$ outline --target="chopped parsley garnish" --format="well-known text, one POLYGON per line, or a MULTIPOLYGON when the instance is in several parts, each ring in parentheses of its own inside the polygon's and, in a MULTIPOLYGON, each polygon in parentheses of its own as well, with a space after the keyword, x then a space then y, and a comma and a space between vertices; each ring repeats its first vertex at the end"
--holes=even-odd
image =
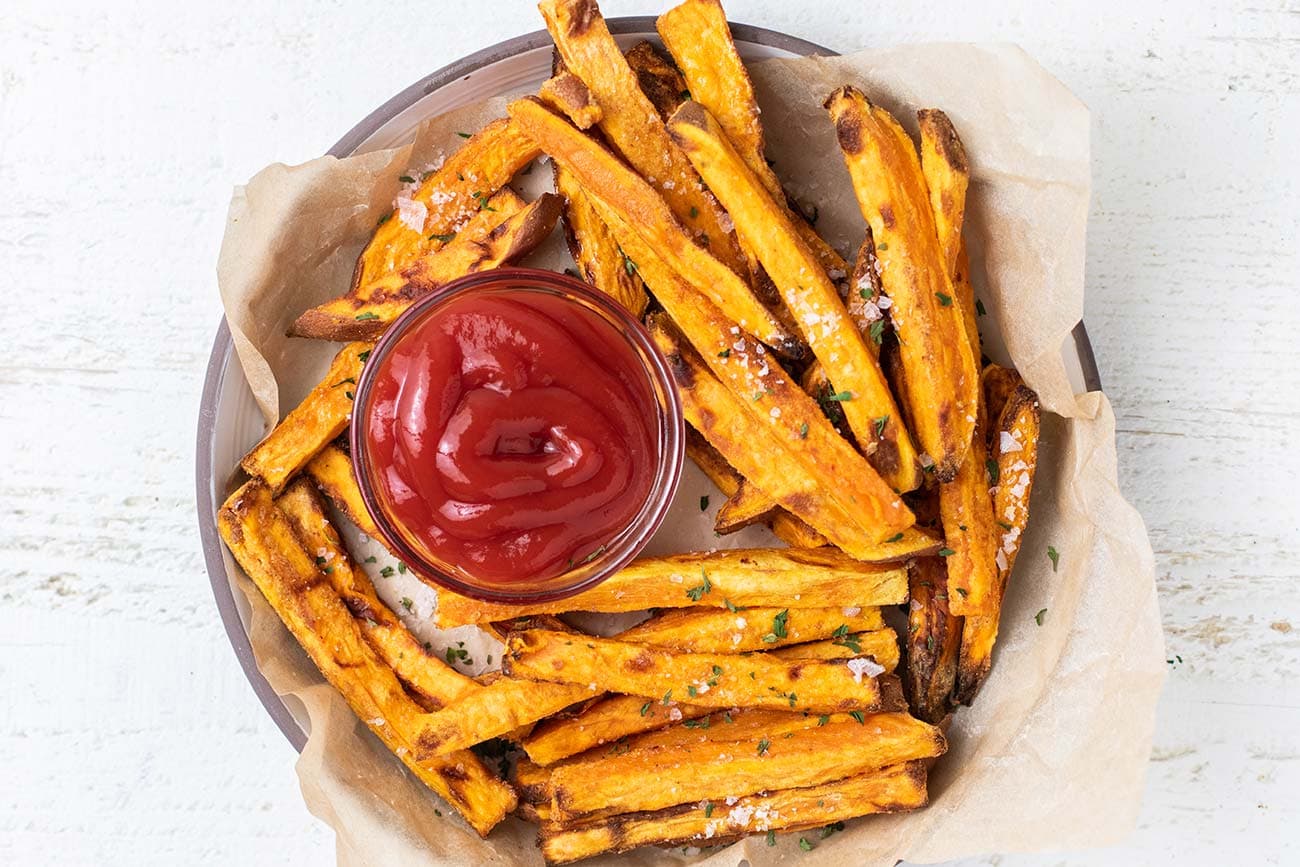
POLYGON ((377 220, 376 227, 377 229, 383 225, 391 218, 392 214, 390 213, 382 216, 377 220))
POLYGON ((809 431, 809 426, 807 422, 803 422, 800 427, 800 439, 806 439, 809 431))
MULTIPOLYGON (((691 100, 691 95, 690 90, 684 89, 679 92, 679 99, 686 100, 691 100)), ((695 210, 694 208, 691 210, 695 210)))
POLYGON ((783 638, 787 637, 787 627, 789 612, 787 608, 775 615, 773 622, 773 633, 779 638, 783 638))
POLYGON ((975 307, 977 312, 980 316, 986 315, 987 312, 983 303, 982 300, 977 299, 975 303, 975 307))
POLYGON ((1037 625, 1042 627, 1047 609, 1043 608, 1037 612, 1034 618, 1037 625))
POLYGON ((899 532, 887 539, 885 543, 892 543, 897 542, 902 540, 905 533, 899 532))
POLYGON ((996 485, 998 482, 999 474, 998 463, 992 458, 986 460, 986 469, 988 476, 990 485, 996 485))
POLYGON ((623 256, 625 272, 630 276, 634 276, 637 272, 637 267, 633 260, 624 253, 623 256))
POLYGON ((358 321, 363 321, 376 320, 380 317, 376 314, 370 311, 357 315, 353 318, 358 321))
POLYGON ((663 699, 661 700, 661 704, 665 705, 665 706, 671 703, 672 690, 670 688, 664 695, 663 699))
POLYGON ((767 830, 766 841, 768 846, 776 846, 776 841, 775 830, 767 830))
POLYGON ((819 832, 820 839, 826 839, 836 832, 844 830, 845 825, 842 821, 838 821, 822 828, 819 832))
POLYGON ((882 243, 874 247, 876 252, 883 252, 888 250, 889 248, 887 243, 882 243))
POLYGON ((849 711, 849 715, 861 725, 865 725, 865 717, 862 711, 859 710, 849 711))
POLYGON ((827 395, 825 398, 826 401, 837 402, 844 402, 852 400, 852 393, 849 391, 843 391, 827 395))
POLYGON ((703 596, 711 592, 712 586, 705 570, 701 566, 702 583, 685 591, 687 596, 694 602, 699 602, 703 596))
POLYGON ((345 384, 355 384, 355 379, 350 377, 342 380, 332 385, 331 388, 336 388, 345 384))
POLYGON ((583 563, 589 563, 597 557, 604 553, 608 546, 603 544, 590 553, 584 558, 583 563))
POLYGON ((647 716, 650 710, 652 702, 647 701, 641 706, 640 711, 640 715, 643 717, 647 716))
POLYGON ((1047 555, 1052 564, 1054 573, 1056 572, 1059 564, 1059 553, 1053 546, 1049 545, 1047 549, 1047 555))
POLYGON ((684 727, 694 729, 706 729, 710 727, 710 716, 706 716, 696 720, 688 720, 683 723, 684 727))
POLYGON ((938 556, 945 557, 953 556, 956 552, 952 549, 947 547, 943 547, 937 552, 938 556))
POLYGON ((377 562, 377 558, 373 555, 365 558, 364 562, 372 564, 377 562))
POLYGON ((445 234, 440 233, 430 234, 429 239, 438 241, 444 244, 451 241, 455 236, 454 232, 445 234))
POLYGON ((700 509, 702 512, 707 510, 709 506, 710 502, 710 498, 707 494, 700 497, 700 509))
POLYGON ((1006 530, 1013 530, 1013 525, 1007 522, 1001 521, 997 521, 999 526, 1006 530))
POLYGON ((359 352, 357 356, 359 361, 366 362, 370 356, 371 350, 368 349, 361 352, 359 352))
POLYGON ((471 134, 464 132, 459 131, 455 134, 464 139, 468 139, 471 138, 471 134))
POLYGON ((767 754, 770 746, 770 742, 768 738, 764 737, 759 741, 757 748, 757 753, 761 756, 767 754))
POLYGON ((397 571, 401 574, 405 574, 408 570, 407 565, 403 562, 399 562, 397 566, 397 571))
POLYGON ((693 685, 688 685, 687 690, 688 696, 693 698, 697 697, 698 693, 697 688, 693 685))
POLYGON ((952 297, 942 292, 935 292, 936 296, 942 306, 947 307, 952 305, 952 297))
POLYGON ((717 353, 717 357, 722 358, 728 358, 731 353, 731 349, 727 348, 717 353))
POLYGON ((401 182, 410 184, 411 183, 416 183, 415 178, 408 175, 403 175, 398 178, 401 182))
POLYGON ((880 319, 871 323, 869 330, 869 335, 873 342, 880 346, 883 342, 883 338, 885 323, 884 319, 880 319))
POLYGON ((810 851, 814 848, 811 842, 804 837, 799 837, 799 845, 800 849, 806 852, 810 851))
POLYGON ((724 599, 724 605, 730 612, 735 613, 739 610, 729 599, 724 599))
POLYGON ((820 727, 828 724, 830 718, 829 715, 824 714, 819 716, 817 725, 820 727))
POLYGON ((882 437, 889 418, 888 414, 874 419, 875 430, 877 437, 882 437))
POLYGON ((706 818, 711 817, 714 810, 714 805, 711 801, 707 802, 704 810, 704 814, 706 818))
POLYGON ((381 568, 380 573, 381 577, 388 578, 394 574, 395 570, 390 566, 385 566, 381 568))
POLYGON ((405 608, 408 613, 413 611, 413 601, 408 597, 402 597, 401 601, 401 605, 405 608))
POLYGON ((690 218, 694 219, 698 217, 699 213, 698 207, 692 206, 690 209, 689 214, 690 218))
POLYGON ((968 597, 968 590, 964 588, 958 587, 955 591, 964 599, 968 597))

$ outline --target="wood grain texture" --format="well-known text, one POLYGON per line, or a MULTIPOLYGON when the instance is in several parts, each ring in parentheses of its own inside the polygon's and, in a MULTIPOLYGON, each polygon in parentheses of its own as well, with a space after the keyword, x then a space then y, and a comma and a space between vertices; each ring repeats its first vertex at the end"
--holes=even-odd
MULTIPOLYGON (((319 154, 357 120, 407 84, 468 51, 542 26, 531 0, 499 0, 490 15, 459 18, 460 3, 394 0, 380 17, 365 3, 147 3, 107 6, 12 0, 0 8, 0 277, 17 306, 0 321, 0 447, 10 458, 0 480, 0 864, 321 864, 333 861, 332 834, 303 809, 291 767, 294 756, 247 686, 217 619, 198 547, 192 490, 193 434, 203 371, 219 311, 213 271, 230 189, 270 161, 300 162, 319 154)), ((1118 418, 1122 488, 1147 519, 1154 544, 1171 666, 1140 829, 1124 846, 1102 852, 970 859, 962 864, 1049 865, 1287 863, 1300 843, 1300 596, 1300 243, 1300 4, 1260 0, 1252 4, 1083 2, 975 4, 953 0, 874 7, 843 0, 813 4, 728 0, 730 17, 797 34, 840 50, 899 41, 1011 40, 1022 45, 1093 108, 1094 177, 1085 316, 1118 418)), ((605 0, 606 15, 658 14, 668 2, 605 0)))

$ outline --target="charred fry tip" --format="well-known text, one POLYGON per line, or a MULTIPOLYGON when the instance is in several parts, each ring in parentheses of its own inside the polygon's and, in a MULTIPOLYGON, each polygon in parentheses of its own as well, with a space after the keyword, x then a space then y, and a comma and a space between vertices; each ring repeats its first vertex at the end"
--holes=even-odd
POLYGON ((955 170, 963 174, 969 174, 969 166, 966 153, 962 142, 946 113, 938 109, 922 109, 917 112, 918 121, 924 130, 928 129, 932 134, 933 141, 938 151, 955 170))

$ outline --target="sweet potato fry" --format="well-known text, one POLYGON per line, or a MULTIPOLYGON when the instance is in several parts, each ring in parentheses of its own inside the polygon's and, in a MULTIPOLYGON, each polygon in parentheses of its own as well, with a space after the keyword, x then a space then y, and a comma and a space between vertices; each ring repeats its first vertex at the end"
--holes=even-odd
POLYGON ((938 479, 952 480, 971 441, 977 410, 978 370, 965 337, 960 308, 953 303, 951 277, 943 259, 920 161, 910 138, 895 119, 852 87, 841 87, 826 101, 862 213, 869 223, 881 265, 883 289, 892 302, 891 321, 900 341, 900 357, 907 382, 909 426, 923 449, 934 462, 938 479))
POLYGON ((323 448, 346 428, 352 409, 355 384, 364 360, 372 347, 370 343, 356 342, 344 347, 335 357, 324 379, 255 447, 241 461, 241 466, 251 476, 262 479, 275 494, 323 448))
POLYGON ((423 782, 455 807, 478 833, 484 836, 517 805, 514 790, 486 769, 470 750, 431 760, 417 760, 411 750, 423 711, 406 694, 396 675, 382 663, 363 637, 355 619, 336 594, 282 512, 274 504, 269 487, 255 479, 238 490, 218 512, 218 526, 226 545, 324 676, 385 745, 423 782))
POLYGON ((911 762, 851 776, 834 782, 803 788, 779 789, 738 799, 730 807, 713 803, 685 804, 649 813, 618 815, 572 825, 544 823, 539 840, 547 864, 564 864, 605 853, 618 853, 649 845, 712 845, 745 835, 772 830, 800 830, 821 827, 856 816, 905 811, 923 807, 927 804, 926 775, 922 762, 911 762))
MULTIPOLYGON (((693 351, 661 317, 653 317, 648 324, 657 345, 669 359, 688 420, 741 474, 844 551, 865 560, 873 556, 876 545, 910 527, 914 519, 898 497, 850 445, 837 434, 809 396, 782 375, 753 376, 753 370, 766 371, 769 363, 763 356, 747 354, 751 346, 742 338, 725 347, 726 358, 710 358, 693 351), (725 387, 712 373, 732 378, 725 387)), ((688 320, 691 329, 707 334, 710 326, 698 305, 673 303, 664 303, 672 317, 688 320)), ((654 276, 649 282, 662 302, 667 296, 654 276)))
POLYGON ((560 600, 513 605, 472 600, 447 592, 440 593, 436 621, 443 628, 541 613, 562 613, 567 611, 624 612, 647 609, 698 606, 725 608, 727 601, 738 606, 784 606, 797 597, 807 607, 877 606, 902 603, 906 597, 905 570, 897 566, 871 564, 856 560, 832 548, 806 549, 738 549, 701 552, 638 559, 594 588, 560 600))
POLYGON ((737 531, 753 524, 767 522, 774 518, 780 506, 770 497, 747 480, 742 481, 736 492, 732 494, 716 514, 714 530, 721 535, 737 531))
POLYGON ((599 746, 620 741, 633 735, 654 730, 679 721, 696 719, 712 712, 711 707, 674 701, 665 704, 660 700, 647 699, 639 696, 613 695, 598 700, 574 716, 566 718, 553 718, 540 723, 521 743, 531 760, 539 765, 549 765, 599 746))
MULTIPOLYGON (((685 83, 678 101, 689 98, 701 104, 715 117, 731 143, 747 166, 759 179, 775 201, 785 204, 787 197, 778 178, 766 161, 764 135, 752 83, 737 51, 721 4, 714 0, 688 0, 660 16, 656 24, 665 45, 681 68, 685 83)), ((789 210, 795 229, 817 258, 832 280, 843 280, 849 267, 836 251, 820 237, 806 220, 789 210)))
MULTIPOLYGON (((653 187, 616 156, 535 99, 527 98, 512 102, 508 107, 511 117, 552 158, 574 174, 593 201, 624 217, 628 226, 671 267, 673 271, 704 297, 711 300, 765 343, 786 354, 796 356, 802 351, 798 342, 761 303, 743 279, 709 251, 697 246, 653 187)), ((603 220, 611 226, 625 252, 629 245, 612 223, 609 215, 602 210, 603 220)))
POLYGON ((997 423, 1000 419, 1002 411, 1018 387, 1024 385, 1023 380, 1016 370, 994 364, 990 364, 985 367, 981 377, 982 395, 990 423, 988 432, 991 449, 993 445, 992 440, 997 434, 997 423))
POLYGON ((454 279, 515 262, 532 252, 552 231, 560 215, 563 199, 547 192, 516 212, 509 213, 506 203, 518 197, 504 192, 482 202, 486 222, 493 224, 488 232, 477 237, 469 231, 460 233, 442 248, 417 261, 400 273, 375 281, 367 297, 349 293, 305 312, 294 323, 292 331, 294 335, 335 340, 376 337, 416 300, 454 279))
MULTIPOLYGON (((687 454, 728 498, 736 493, 744 479, 704 437, 692 427, 687 426, 687 454)), ((821 547, 828 544, 826 538, 786 510, 780 509, 772 518, 770 526, 774 534, 789 546, 797 548, 812 548, 821 547)))
MULTIPOLYGON (((691 608, 666 611, 617 635, 619 641, 650 645, 687 653, 715 653, 732 654, 767 650, 775 647, 812 641, 854 631, 881 629, 884 625, 879 608, 853 606, 849 608, 828 608, 758 607, 739 609, 735 612, 709 608, 691 608)), ((800 600, 791 600, 797 606, 800 600)))
POLYGON ((428 717, 416 747, 419 758, 446 755, 502 735, 546 717, 575 703, 591 697, 592 693, 586 686, 518 680, 510 677, 499 677, 486 686, 428 717))
MULTIPOLYGON (((869 225, 866 229, 866 236, 858 251, 852 273, 845 307, 857 327, 869 352, 879 360, 885 335, 889 328, 887 311, 892 302, 883 294, 880 280, 879 261, 876 255, 869 225)), ((907 405, 900 394, 898 402, 907 405)))
POLYGON ((625 57, 636 78, 641 90, 660 115, 661 120, 665 121, 682 101, 689 98, 683 76, 649 41, 641 40, 625 53, 625 57))
POLYGON ((994 517, 1004 531, 996 555, 998 583, 989 611, 966 617, 962 633, 957 698, 963 705, 971 702, 988 674, 991 664, 991 654, 997 635, 1001 604, 1028 519, 1028 508, 1037 462, 1038 441, 1041 422, 1037 395, 1022 384, 1013 390, 1003 406, 997 424, 992 456, 997 473, 993 497, 994 517))
POLYGON ((948 606, 954 614, 965 615, 985 611, 992 605, 998 582, 995 556, 998 543, 998 530, 994 522, 993 504, 989 492, 989 480, 983 429, 977 423, 971 446, 952 481, 939 483, 939 504, 946 547, 952 552, 946 559, 948 606))
POLYGON ((838 635, 833 638, 779 648, 770 652, 773 657, 785 660, 808 659, 845 659, 863 656, 871 657, 876 663, 884 667, 887 673, 893 673, 897 667, 900 656, 897 635, 891 628, 884 627, 868 631, 838 635))
POLYGON ((616 809, 624 812, 659 809, 680 804, 742 796, 787 787, 814 786, 895 764, 942 755, 947 745, 939 729, 901 713, 864 715, 862 724, 855 721, 797 730, 792 737, 764 738, 733 742, 709 742, 631 751, 624 754, 565 763, 555 766, 550 779, 555 817, 563 822, 596 810, 616 809))
MULTIPOLYGON (((947 604, 953 614, 964 616, 981 613, 992 606, 998 583, 995 555, 999 542, 999 533, 995 523, 987 464, 986 427, 986 407, 981 393, 972 443, 952 481, 939 483, 939 507, 946 545, 953 552, 947 559, 947 604)), ((954 253, 956 261, 953 284, 955 301, 962 309, 965 335, 975 355, 979 354, 979 336, 975 318, 974 295, 967 273, 970 265, 958 238, 954 253)), ((960 210, 955 219, 960 223, 960 210)))
POLYGON ((669 123, 669 132, 731 215, 744 246, 755 251, 834 387, 852 432, 868 459, 890 486, 899 491, 911 490, 921 484, 915 449, 879 365, 847 313, 837 290, 797 232, 784 207, 774 200, 728 142, 720 126, 699 103, 687 102, 677 109, 669 123))
MULTIPOLYGON (((714 709, 711 713, 631 737, 619 743, 619 753, 647 750, 654 748, 676 748, 699 743, 732 743, 744 741, 756 742, 765 737, 772 740, 806 729, 841 723, 853 723, 866 716, 860 712, 844 712, 818 713, 750 707, 746 708, 714 709)), ((896 677, 881 678, 882 698, 877 714, 907 712, 907 704, 901 684, 896 677)))
POLYGON ((566 70, 560 69, 539 88, 538 97, 546 104, 569 117, 578 128, 585 130, 598 123, 602 115, 600 107, 583 81, 577 76, 566 70))
POLYGON ((556 191, 565 197, 564 218, 563 222, 567 244, 579 273, 585 281, 613 299, 639 319, 644 313, 648 300, 643 282, 622 252, 611 232, 594 208, 586 192, 573 174, 557 162, 552 161, 556 191))
POLYGON ((424 179, 411 198, 426 210, 422 228, 409 225, 395 210, 378 227, 358 261, 353 280, 352 293, 367 297, 367 288, 371 282, 401 271, 445 243, 444 238, 460 232, 463 223, 481 209, 483 200, 507 184, 514 175, 540 153, 532 141, 505 118, 492 121, 470 139, 438 169, 424 179))
POLYGON ((919 718, 935 724, 950 711, 950 698, 956 680, 958 649, 962 631, 962 620, 949 612, 944 558, 930 557, 918 559, 909 564, 909 628, 904 683, 913 713, 919 718))
POLYGON ((538 5, 566 68, 583 80, 603 110, 599 126, 605 138, 663 199, 682 225, 722 263, 737 274, 748 274, 748 265, 731 231, 723 227, 722 210, 700 183, 698 175, 671 140, 654 106, 640 88, 638 80, 608 29, 595 0, 544 0, 538 5))
POLYGON ((483 689, 471 679, 452 669, 439 659, 406 629, 395 613, 380 600, 370 580, 344 548, 336 530, 329 521, 319 494, 307 478, 299 478, 290 484, 275 502, 290 522, 306 550, 314 553, 316 562, 360 628, 364 637, 382 661, 390 667, 405 684, 420 696, 426 709, 436 709, 461 701, 483 689))
POLYGON ((877 711, 883 702, 881 680, 869 674, 874 665, 854 666, 852 660, 774 660, 760 653, 746 656, 703 653, 679 653, 660 648, 592 636, 582 637, 542 630, 531 630, 510 635, 503 661, 503 672, 522 679, 595 686, 599 690, 670 701, 674 692, 695 704, 717 707, 763 707, 825 713, 850 710, 877 711))
POLYGON ((920 159, 922 171, 928 190, 942 259, 949 274, 956 271, 964 215, 966 194, 969 183, 969 167, 964 147, 946 113, 936 109, 925 109, 917 112, 920 134, 920 159))
POLYGON ((350 457, 338 445, 330 444, 321 450, 305 467, 305 472, 316 484, 335 508, 346 517, 371 539, 380 540, 381 536, 366 507, 354 474, 350 457))

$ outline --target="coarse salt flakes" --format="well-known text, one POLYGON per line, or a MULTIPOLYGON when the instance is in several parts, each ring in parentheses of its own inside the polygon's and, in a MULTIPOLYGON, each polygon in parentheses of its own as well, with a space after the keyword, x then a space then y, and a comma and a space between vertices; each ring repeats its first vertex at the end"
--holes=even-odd
POLYGON ((450 202, 456 197, 453 193, 443 190, 439 190, 434 192, 430 195, 429 200, 432 204, 439 205, 450 202))
POLYGON ((674 574, 670 576, 670 582, 677 584, 683 583, 684 579, 682 575, 678 574, 674 574))
POLYGON ((853 675, 855 682, 860 684, 864 675, 870 678, 874 678, 885 671, 885 669, 872 660, 867 658, 854 658, 847 661, 846 666, 853 675))
POLYGON ((861 309, 861 318, 867 321, 868 323, 877 321, 881 319, 883 315, 878 304, 869 300, 864 300, 861 309))
POLYGON ((770 416, 775 419, 781 417, 781 408, 773 406, 770 411, 770 416))
POLYGON ((728 214, 724 213, 720 215, 718 222, 720 227, 724 232, 729 233, 733 232, 735 228, 734 222, 728 214))
POLYGON ((1021 451, 1023 447, 1021 443, 1013 432, 1003 431, 1000 434, 999 446, 1002 453, 1016 452, 1021 451))
POLYGON ((404 225, 416 232, 423 232, 428 213, 428 207, 423 203, 407 197, 399 197, 394 200, 394 205, 397 210, 399 221, 404 225))
POLYGON ((747 827, 752 819, 755 812, 755 807, 751 806, 742 806, 738 805, 733 807, 729 812, 728 819, 731 824, 741 827, 747 827))
POLYGON ((737 617, 735 620, 735 624, 736 628, 741 629, 746 628, 747 624, 746 618, 742 617, 737 617))
POLYGON ((671 721, 680 721, 683 716, 682 711, 677 707, 675 706, 670 708, 668 716, 671 721))
POLYGON ((861 613, 862 609, 860 606, 850 606, 842 609, 843 616, 848 617, 855 617, 861 613))

